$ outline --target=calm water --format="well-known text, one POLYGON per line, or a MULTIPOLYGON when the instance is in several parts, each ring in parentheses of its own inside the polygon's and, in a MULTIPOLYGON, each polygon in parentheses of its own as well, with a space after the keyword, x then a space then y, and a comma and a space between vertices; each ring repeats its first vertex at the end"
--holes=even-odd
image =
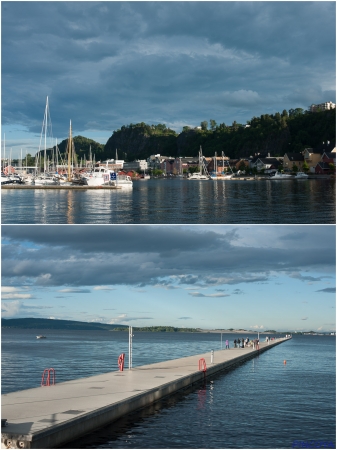
POLYGON ((162 224, 185 223, 213 224, 250 223, 291 224, 299 223, 306 224, 327 224, 336 222, 336 203, 335 182, 330 180, 289 180, 229 181, 205 182, 176 179, 150 179, 152 180, 134 182, 134 189, 130 192, 99 190, 78 191, 52 190, 2 190, 2 224, 43 224, 162 224))
MULTIPOLYGON (((294 338, 233 369, 211 378, 204 386, 200 385, 180 393, 74 442, 62 448, 293 448, 294 441, 305 442, 320 441, 335 449, 336 423, 335 415, 336 405, 336 356, 335 338, 330 336, 294 336, 294 338)), ((44 331, 48 338, 41 341, 35 339, 35 335, 43 331, 2 329, 2 391, 7 392, 40 385, 43 368, 54 367, 58 381, 91 375, 117 369, 117 357, 123 350, 127 359, 128 334, 120 332, 44 331)), ((220 334, 152 333, 134 333, 134 366, 205 352, 220 348, 220 334)), ((228 335, 231 345, 235 336, 228 335)), ((223 342, 228 337, 223 334, 223 342)))

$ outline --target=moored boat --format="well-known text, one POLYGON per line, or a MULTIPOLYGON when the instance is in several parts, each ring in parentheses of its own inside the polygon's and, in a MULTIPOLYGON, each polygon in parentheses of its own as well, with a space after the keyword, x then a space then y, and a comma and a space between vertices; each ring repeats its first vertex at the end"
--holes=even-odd
POLYGON ((84 183, 90 186, 100 186, 107 185, 119 187, 123 189, 132 189, 133 183, 130 176, 121 174, 121 175, 117 174, 115 171, 110 169, 106 167, 96 167, 93 172, 91 172, 83 176, 84 183))
POLYGON ((279 171, 275 172, 272 176, 271 174, 270 179, 293 179, 294 177, 293 175, 282 173, 284 172, 277 172, 279 171))
POLYGON ((31 183, 36 186, 57 185, 60 183, 52 175, 48 174, 41 174, 33 179, 31 183))
POLYGON ((42 335, 38 335, 37 337, 36 335, 36 339, 46 339, 46 336, 42 335))
POLYGON ((212 180, 212 178, 209 174, 206 167, 204 160, 204 158, 202 154, 202 149, 200 145, 199 156, 199 171, 189 175, 188 180, 202 180, 200 181, 207 180, 212 180))
POLYGON ((308 175, 303 172, 297 172, 297 174, 295 176, 296 179, 307 179, 308 177, 308 175))

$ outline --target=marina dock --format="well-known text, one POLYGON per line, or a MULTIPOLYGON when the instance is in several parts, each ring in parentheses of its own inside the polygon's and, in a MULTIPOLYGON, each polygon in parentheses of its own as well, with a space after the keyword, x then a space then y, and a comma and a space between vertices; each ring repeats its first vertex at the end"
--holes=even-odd
POLYGON ((99 186, 77 185, 69 185, 65 186, 61 185, 42 185, 34 186, 36 185, 14 184, 8 184, 6 185, 2 185, 0 189, 9 190, 32 190, 30 189, 37 190, 47 190, 45 189, 52 190, 89 190, 106 189, 111 190, 122 189, 118 186, 113 186, 105 185, 99 186))
POLYGON ((2 421, 7 420, 6 426, 2 425, 1 448, 54 448, 110 423, 134 411, 138 410, 191 385, 202 382, 205 378, 232 367, 254 357, 275 346, 284 342, 290 338, 281 338, 260 343, 260 350, 251 347, 217 350, 198 355, 136 367, 130 370, 114 371, 95 376, 57 383, 57 367, 55 367, 56 377, 56 384, 1 395, 2 421))

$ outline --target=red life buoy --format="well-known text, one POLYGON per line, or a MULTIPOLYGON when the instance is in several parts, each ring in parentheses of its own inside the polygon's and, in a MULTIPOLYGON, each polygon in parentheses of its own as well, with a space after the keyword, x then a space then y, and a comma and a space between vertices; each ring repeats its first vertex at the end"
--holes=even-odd
POLYGON ((123 371, 124 367, 124 363, 125 355, 123 352, 118 358, 118 362, 119 370, 122 371, 123 371))

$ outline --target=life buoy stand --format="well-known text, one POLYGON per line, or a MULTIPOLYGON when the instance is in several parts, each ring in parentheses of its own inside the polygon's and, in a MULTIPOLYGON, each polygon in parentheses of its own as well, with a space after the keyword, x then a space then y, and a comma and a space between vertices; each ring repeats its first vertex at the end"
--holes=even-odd
POLYGON ((199 359, 199 370, 204 372, 205 373, 207 369, 206 363, 204 358, 200 358, 202 359, 199 359))
POLYGON ((124 367, 125 354, 123 352, 118 358, 118 362, 119 370, 122 371, 123 371, 124 367))

